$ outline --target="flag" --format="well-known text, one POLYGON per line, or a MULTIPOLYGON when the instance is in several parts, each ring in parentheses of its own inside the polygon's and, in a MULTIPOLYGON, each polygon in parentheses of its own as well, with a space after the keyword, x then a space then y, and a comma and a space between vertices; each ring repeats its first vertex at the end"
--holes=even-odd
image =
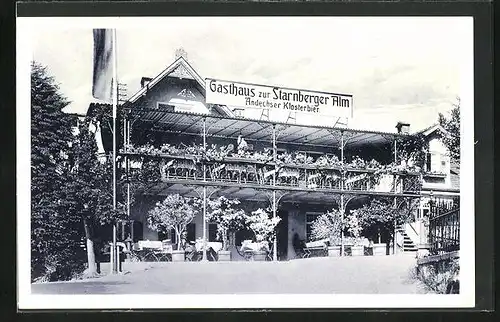
POLYGON ((115 72, 113 69, 113 53, 115 45, 113 39, 113 29, 93 29, 94 45, 93 70, 93 77, 92 94, 94 98, 110 103, 112 100, 113 90, 112 92, 113 84, 113 75, 115 72))

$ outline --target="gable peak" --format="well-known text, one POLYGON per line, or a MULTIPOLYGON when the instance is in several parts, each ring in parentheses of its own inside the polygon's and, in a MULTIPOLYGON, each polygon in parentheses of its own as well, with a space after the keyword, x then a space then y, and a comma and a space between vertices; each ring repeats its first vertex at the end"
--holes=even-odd
POLYGON ((177 60, 182 57, 185 61, 188 61, 188 55, 186 51, 181 47, 175 50, 175 60, 177 60))

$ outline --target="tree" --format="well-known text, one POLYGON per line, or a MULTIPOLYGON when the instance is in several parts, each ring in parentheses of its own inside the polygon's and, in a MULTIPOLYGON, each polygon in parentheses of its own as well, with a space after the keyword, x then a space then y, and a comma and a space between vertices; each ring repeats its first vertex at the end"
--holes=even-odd
POLYGON ((395 151, 397 158, 397 163, 396 167, 402 170, 413 170, 410 165, 412 164, 421 168, 422 170, 425 161, 426 153, 428 150, 428 141, 422 133, 417 133, 413 135, 403 136, 399 136, 396 140, 395 151))
POLYGON ((392 198, 373 198, 371 202, 356 210, 357 217, 360 225, 363 229, 365 235, 373 238, 377 235, 380 239, 380 235, 386 236, 392 240, 394 240, 394 231, 396 226, 406 223, 410 217, 414 209, 415 203, 410 200, 403 199, 396 207, 392 198))
POLYGON ((362 228, 359 221, 357 211, 355 210, 353 211, 352 211, 345 217, 345 221, 344 225, 346 229, 347 233, 348 233, 353 237, 354 241, 355 244, 359 242, 360 238, 361 238, 362 228))
POLYGON ((184 197, 178 194, 172 194, 174 195, 169 195, 162 201, 157 202, 155 208, 149 211, 148 217, 147 219, 149 227, 154 230, 166 232, 171 229, 175 229, 177 244, 177 249, 179 250, 181 246, 181 235, 186 229, 188 224, 195 218, 196 214, 199 210, 200 204, 200 200, 196 198, 190 198, 184 197))
POLYGON ((274 237, 275 229, 279 222, 280 222, 281 218, 277 217, 274 218, 270 217, 269 211, 259 208, 251 213, 246 219, 248 226, 254 233, 256 238, 256 241, 260 243, 265 242, 270 242, 273 237, 274 237))
POLYGON ((77 120, 72 116, 62 111, 69 103, 61 93, 53 77, 48 74, 46 68, 33 61, 31 67, 31 264, 32 280, 41 278, 47 280, 67 279, 84 266, 79 245, 79 234, 75 229, 79 222, 78 216, 71 211, 71 205, 65 202, 66 193, 65 189, 70 169, 70 146, 73 139, 72 128, 77 120))
POLYGON ((238 199, 229 199, 223 196, 213 200, 207 200, 207 220, 217 224, 217 237, 221 239, 223 244, 223 250, 228 250, 228 236, 230 232, 234 232, 245 227, 246 215, 242 209, 238 209, 234 208, 241 203, 238 199))
POLYGON ((449 117, 445 117, 443 114, 439 113, 439 123, 444 129, 447 133, 443 133, 443 137, 442 139, 449 152, 452 159, 459 162, 460 156, 460 98, 457 98, 457 103, 453 105, 453 109, 452 109, 449 117))
POLYGON ((341 234, 343 227, 341 211, 333 209, 321 215, 313 222, 312 227, 311 234, 313 239, 316 240, 324 239, 328 238, 330 242, 330 245, 339 245, 341 242, 341 234))
POLYGON ((77 134, 72 145, 72 158, 73 162, 69 176, 70 180, 68 181, 66 189, 67 193, 67 200, 72 203, 72 211, 80 216, 86 241, 87 259, 88 266, 87 273, 91 276, 97 274, 94 245, 95 239, 95 227, 99 225, 104 225, 113 223, 120 219, 125 217, 125 203, 119 203, 115 212, 112 206, 113 193, 112 184, 112 161, 108 157, 105 163, 101 163, 98 159, 97 154, 98 151, 94 133, 91 128, 97 128, 92 123, 92 118, 86 117, 84 121, 80 123, 77 134))

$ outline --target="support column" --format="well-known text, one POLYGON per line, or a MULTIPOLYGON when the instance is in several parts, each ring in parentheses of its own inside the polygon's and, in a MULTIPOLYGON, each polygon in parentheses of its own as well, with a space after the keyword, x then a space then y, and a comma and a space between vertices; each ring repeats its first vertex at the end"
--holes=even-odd
MULTIPOLYGON (((113 210, 116 211, 117 198, 116 179, 116 139, 117 133, 116 123, 118 103, 118 91, 117 68, 117 57, 116 50, 112 50, 113 76, 112 81, 113 91, 113 111, 112 109, 113 117, 113 151, 112 155, 113 175, 112 182, 113 180, 113 210)), ((117 224, 115 219, 113 225, 113 229, 112 246, 113 250, 112 255, 112 273, 118 273, 118 266, 117 262, 119 258, 117 256, 117 224)), ((113 40, 113 44, 116 44, 116 29, 114 29, 112 36, 113 40)))
MULTIPOLYGON (((273 187, 277 186, 276 185, 276 172, 277 168, 276 164, 277 158, 276 134, 276 126, 277 125, 273 124, 272 138, 273 148, 273 160, 275 168, 275 170, 273 173, 273 187)), ((273 261, 277 261, 277 232, 275 231, 273 242, 273 261)), ((276 212, 277 208, 276 199, 276 191, 277 190, 273 189, 273 202, 272 206, 273 210, 273 218, 276 218, 276 212)))
MULTIPOLYGON (((207 260, 208 262, 207 251, 207 242, 206 229, 207 231, 206 214, 207 195, 206 191, 207 187, 206 186, 206 168, 205 159, 203 159, 203 179, 204 183, 203 188, 203 256, 202 261, 206 262, 207 260)), ((206 153, 206 118, 203 118, 203 145, 204 153, 206 153)))
MULTIPOLYGON (((395 255, 397 252, 397 231, 396 220, 394 220, 393 242, 393 254, 395 255)), ((397 191, 396 192, 397 186, 396 176, 395 174, 393 178, 394 192, 394 207, 397 212, 397 199, 396 195, 397 191)), ((397 164, 397 141, 395 137, 394 142, 394 162, 396 166, 397 164)))
MULTIPOLYGON (((127 185, 127 216, 130 220, 130 161, 128 157, 126 159, 126 165, 127 185)), ((126 125, 126 145, 128 146, 130 143, 130 122, 127 118, 126 125)), ((131 228, 131 232, 133 230, 132 226, 131 228)))
MULTIPOLYGON (((341 131, 341 147, 340 145, 341 151, 341 184, 340 205, 341 219, 343 224, 344 220, 344 214, 345 210, 344 201, 344 193, 343 193, 345 185, 345 171, 343 165, 344 167, 344 131, 341 131)), ((341 252, 340 256, 344 256, 344 228, 342 224, 341 229, 341 252)))

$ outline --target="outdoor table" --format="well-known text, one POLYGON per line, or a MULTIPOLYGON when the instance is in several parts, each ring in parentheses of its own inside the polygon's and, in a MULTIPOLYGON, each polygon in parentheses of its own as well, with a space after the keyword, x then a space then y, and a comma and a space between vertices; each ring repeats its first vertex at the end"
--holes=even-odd
POLYGON ((264 249, 267 252, 269 252, 267 242, 258 242, 244 241, 241 246, 240 250, 244 255, 245 260, 252 260, 255 253, 260 251, 264 249))
POLYGON ((321 239, 323 240, 319 240, 306 243, 306 247, 304 250, 304 254, 303 258, 307 258, 311 257, 314 253, 319 253, 324 256, 327 250, 327 247, 328 239, 321 239))
MULTIPOLYGON (((217 252, 221 250, 223 246, 221 242, 207 242, 207 256, 212 255, 212 260, 217 260, 215 255, 213 253, 211 254, 210 250, 213 250, 214 253, 217 254, 217 252)), ((198 239, 195 243, 196 256, 197 255, 198 256, 198 260, 201 260, 203 257, 204 246, 204 242, 202 239, 198 239)))
MULTIPOLYGON (((220 251, 222 248, 222 243, 220 242, 207 242, 207 250, 211 248, 216 252, 220 251)), ((195 244, 195 247, 198 252, 202 252, 204 249, 204 244, 203 240, 197 240, 195 244)))
POLYGON ((133 252, 137 257, 139 261, 171 261, 171 256, 173 249, 172 245, 166 245, 160 241, 152 241, 146 240, 148 241, 138 241, 138 250, 133 252))

